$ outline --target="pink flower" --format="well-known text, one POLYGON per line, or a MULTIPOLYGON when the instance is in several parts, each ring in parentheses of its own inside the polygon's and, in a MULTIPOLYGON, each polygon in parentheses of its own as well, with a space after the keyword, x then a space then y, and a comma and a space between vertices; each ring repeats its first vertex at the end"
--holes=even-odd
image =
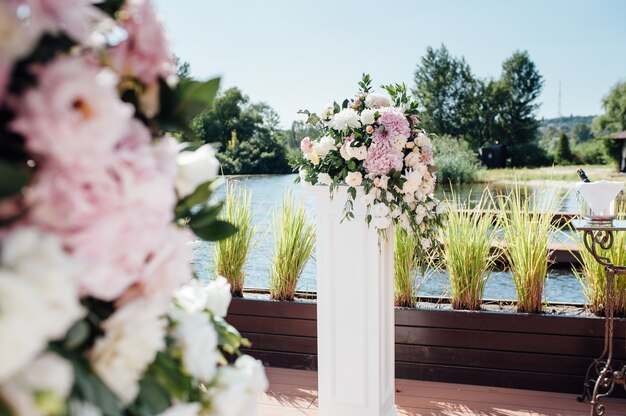
POLYGON ((27 5, 29 14, 28 21, 28 30, 38 37, 44 33, 57 34, 63 30, 69 37, 81 44, 93 46, 102 43, 102 39, 94 38, 94 32, 97 25, 108 19, 107 15, 95 6, 99 1, 95 0, 10 0, 14 7, 23 4, 27 5))
POLYGON ((312 146, 310 138, 308 136, 303 138, 300 144, 300 148, 302 152, 306 154, 311 152, 312 146))
POLYGON ((413 115, 412 115, 409 117, 411 121, 411 125, 412 127, 417 126, 420 122, 419 118, 417 116, 413 115))
POLYGON ((403 167, 403 154, 401 151, 397 150, 387 143, 381 142, 373 142, 368 151, 368 153, 364 163, 364 168, 368 173, 376 175, 388 175, 392 170, 401 171, 403 167))
POLYGON ((422 163, 429 165, 433 163, 434 159, 433 158, 433 151, 432 147, 428 146, 422 146, 420 149, 421 159, 422 163))
POLYGON ((121 101, 117 92, 117 79, 111 71, 101 69, 82 58, 58 58, 40 71, 37 89, 28 90, 17 104, 17 117, 11 126, 13 130, 25 136, 27 149, 38 155, 51 159, 56 163, 74 166, 93 166, 109 159, 112 151, 127 125, 133 113, 132 106, 121 101))
POLYGON ((374 142, 385 143, 398 138, 402 138, 405 139, 409 137, 411 133, 409 123, 403 113, 396 109, 390 108, 380 110, 381 115, 378 120, 377 120, 381 127, 377 128, 372 137, 374 142))
POLYGON ((111 64, 121 74, 135 77, 145 84, 152 84, 159 78, 166 80, 176 74, 176 66, 162 24, 157 17, 153 8, 148 0, 128 0, 122 10, 127 17, 122 21, 122 27, 128 32, 128 38, 117 46, 111 49, 111 64))

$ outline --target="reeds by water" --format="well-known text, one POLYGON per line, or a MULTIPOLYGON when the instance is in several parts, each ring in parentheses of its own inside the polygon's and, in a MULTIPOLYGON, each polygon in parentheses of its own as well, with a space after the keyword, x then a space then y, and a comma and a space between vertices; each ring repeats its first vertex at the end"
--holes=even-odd
POLYGON ((419 241, 418 237, 414 233, 410 233, 399 227, 395 227, 394 240, 395 245, 394 250, 394 302, 396 306, 412 308, 416 306, 416 293, 417 289, 414 278, 418 264, 417 252, 419 241))

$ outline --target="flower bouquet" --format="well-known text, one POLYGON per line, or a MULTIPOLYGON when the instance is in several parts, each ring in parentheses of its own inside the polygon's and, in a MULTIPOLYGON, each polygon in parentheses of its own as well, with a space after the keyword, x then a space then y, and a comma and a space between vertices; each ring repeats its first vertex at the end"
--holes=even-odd
POLYGON ((216 241, 237 232, 231 224, 216 219, 222 203, 209 203, 218 166, 213 149, 205 145, 197 149, 183 148, 167 132, 186 128, 190 119, 211 104, 220 82, 216 79, 205 82, 176 78, 176 67, 162 28, 148 0, 0 0, 0 339, 0 415, 253 415, 258 393, 268 385, 260 362, 238 352, 247 341, 224 320, 230 300, 230 290, 222 277, 206 285, 192 278, 192 235, 216 241))
POLYGON ((358 84, 360 88, 355 98, 344 100, 340 106, 337 102, 324 108, 320 115, 306 111, 300 111, 308 116, 307 122, 319 130, 319 138, 314 140, 306 136, 301 142, 302 154, 292 161, 292 167, 299 169, 299 180, 313 185, 318 184, 328 186, 331 196, 340 184, 347 186, 348 199, 344 211, 345 219, 353 219, 354 202, 359 198, 367 208, 366 222, 384 234, 392 223, 421 236, 421 250, 429 250, 434 243, 434 231, 444 206, 433 196, 436 182, 432 145, 429 136, 420 126, 418 115, 418 103, 409 97, 404 85, 383 86, 384 92, 372 92, 370 76, 365 74, 358 84))

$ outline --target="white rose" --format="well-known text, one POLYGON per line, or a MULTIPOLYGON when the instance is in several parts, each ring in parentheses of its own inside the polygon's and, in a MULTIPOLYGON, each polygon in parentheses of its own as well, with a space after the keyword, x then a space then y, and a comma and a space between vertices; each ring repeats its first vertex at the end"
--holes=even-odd
POLYGON ((230 366, 222 367, 216 385, 211 389, 212 397, 212 404, 215 411, 214 415, 225 416, 231 416, 252 415, 256 414, 257 401, 260 394, 268 388, 268 382, 262 364, 258 361, 249 356, 244 355, 238 358, 234 366, 230 366))
POLYGON ((401 215, 402 211, 400 207, 395 207, 391 212, 391 217, 393 218, 397 218, 401 215))
POLYGON ((125 404, 129 404, 134 400, 139 391, 138 382, 149 364, 153 362, 157 353, 165 348, 165 339, 167 322, 163 317, 163 304, 160 300, 153 302, 149 299, 140 299, 127 304, 121 307, 102 324, 102 328, 105 332, 103 336, 97 339, 92 349, 87 355, 95 372, 120 399, 125 404))
POLYGON ((318 156, 323 157, 327 155, 329 151, 335 149, 335 142, 333 138, 329 136, 324 136, 313 144, 313 150, 318 156))
POLYGON ((185 403, 177 404, 167 409, 163 412, 157 416, 197 416, 200 412, 202 407, 200 403, 193 402, 191 403, 185 403))
POLYGON ((307 155, 306 157, 311 161, 314 166, 316 166, 320 163, 320 159, 316 152, 315 154, 315 149, 313 149, 313 151, 308 154, 307 155))
POLYGON ((391 224, 392 220, 388 217, 372 217, 371 222, 370 224, 374 227, 378 229, 384 229, 388 228, 391 224))
POLYGON ((319 183, 323 184, 328 186, 332 184, 332 179, 330 175, 326 173, 319 173, 317 177, 319 183))
POLYGON ((358 113, 354 109, 350 108, 343 109, 332 117, 329 123, 332 128, 338 131, 342 131, 349 127, 356 128, 361 127, 360 118, 358 113))
POLYGON ((427 211, 425 207, 422 205, 418 205, 415 209, 416 218, 416 222, 419 223, 421 223, 426 215, 427 211))
POLYGON ((184 151, 179 154, 177 158, 177 172, 175 180, 176 189, 180 198, 184 197, 194 192, 197 187, 203 183, 217 176, 219 167, 219 162, 215 155, 215 151, 211 145, 206 144, 194 151, 184 151))
POLYGON ((420 165, 422 165, 420 154, 415 152, 410 152, 404 159, 404 163, 406 167, 413 170, 417 170, 418 169, 420 165))
POLYGON ((227 314, 228 308, 230 304, 232 297, 229 284, 226 278, 219 276, 213 280, 206 286, 207 296, 207 301, 206 305, 210 311, 214 313, 215 315, 224 318, 227 314))
POLYGON ((403 151, 407 143, 407 138, 402 136, 397 136, 391 140, 392 147, 397 150, 399 151, 403 151))
POLYGON ((375 92, 370 92, 365 99, 365 103, 366 107, 371 108, 375 108, 390 107, 390 101, 389 96, 383 93, 375 92))
POLYGON ((376 110, 372 109, 366 109, 361 112, 361 123, 364 125, 369 125, 374 123, 375 121, 375 116, 376 110))
POLYGON ((378 203, 374 205, 373 205, 370 212, 372 216, 379 217, 384 217, 389 215, 390 213, 390 209, 386 204, 382 203, 378 203))
POLYGON ((376 197, 376 196, 374 192, 370 192, 361 196, 361 201, 364 205, 368 206, 372 204, 374 201, 376 197))
POLYGON ((405 201, 408 205, 409 204, 415 201, 415 197, 414 194, 405 194, 403 197, 404 203, 405 201))
POLYGON ((421 147, 426 146, 431 146, 431 142, 429 137, 425 134, 423 133, 419 133, 416 140, 417 144, 421 147))
POLYGON ((362 181, 363 178, 361 173, 359 172, 349 172, 346 177, 345 180, 346 184, 347 184, 352 187, 358 186, 361 185, 362 181))
POLYGON ((349 143, 346 143, 342 145, 340 149, 340 154, 345 161, 349 160, 353 157, 348 153, 347 148, 348 146, 349 148, 349 143))
POLYGON ((347 147, 346 145, 346 151, 348 155, 357 159, 358 160, 365 160, 367 156, 367 148, 364 146, 359 146, 353 147, 348 145, 347 147))
POLYGON ((177 305, 187 312, 192 313, 198 312, 203 310, 207 307, 208 293, 207 286, 202 283, 199 279, 192 279, 191 281, 176 290, 173 295, 177 305))
POLYGON ((174 328, 172 334, 183 351, 183 363, 187 371, 194 377, 203 382, 210 382, 214 377, 216 373, 219 356, 217 349, 218 341, 218 336, 215 329, 208 316, 205 312, 198 312, 189 314, 179 309, 175 309, 170 312, 170 316, 176 323, 174 328))
POLYGON ((382 189, 387 189, 389 177, 387 175, 383 175, 379 178, 378 187, 382 189))

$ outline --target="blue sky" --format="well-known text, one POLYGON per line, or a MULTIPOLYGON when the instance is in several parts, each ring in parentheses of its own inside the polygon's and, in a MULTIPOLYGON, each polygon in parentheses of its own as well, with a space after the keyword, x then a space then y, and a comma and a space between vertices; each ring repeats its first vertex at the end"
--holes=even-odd
POLYGON ((503 61, 516 50, 527 50, 545 80, 538 116, 549 118, 557 116, 559 83, 561 87, 561 114, 590 115, 601 113, 601 99, 616 82, 626 80, 626 0, 526 0, 522 1, 458 0, 423 1, 419 0, 320 0, 312 1, 290 0, 224 0, 156 0, 155 4, 165 23, 175 53, 190 63, 193 77, 203 79, 221 75, 223 88, 238 86, 254 101, 265 101, 279 112, 283 127, 302 117, 295 113, 304 108, 319 112, 326 103, 353 96, 362 72, 370 72, 376 85, 403 82, 412 87, 414 69, 428 46, 446 45, 453 55, 463 55, 477 77, 498 78, 503 61))

